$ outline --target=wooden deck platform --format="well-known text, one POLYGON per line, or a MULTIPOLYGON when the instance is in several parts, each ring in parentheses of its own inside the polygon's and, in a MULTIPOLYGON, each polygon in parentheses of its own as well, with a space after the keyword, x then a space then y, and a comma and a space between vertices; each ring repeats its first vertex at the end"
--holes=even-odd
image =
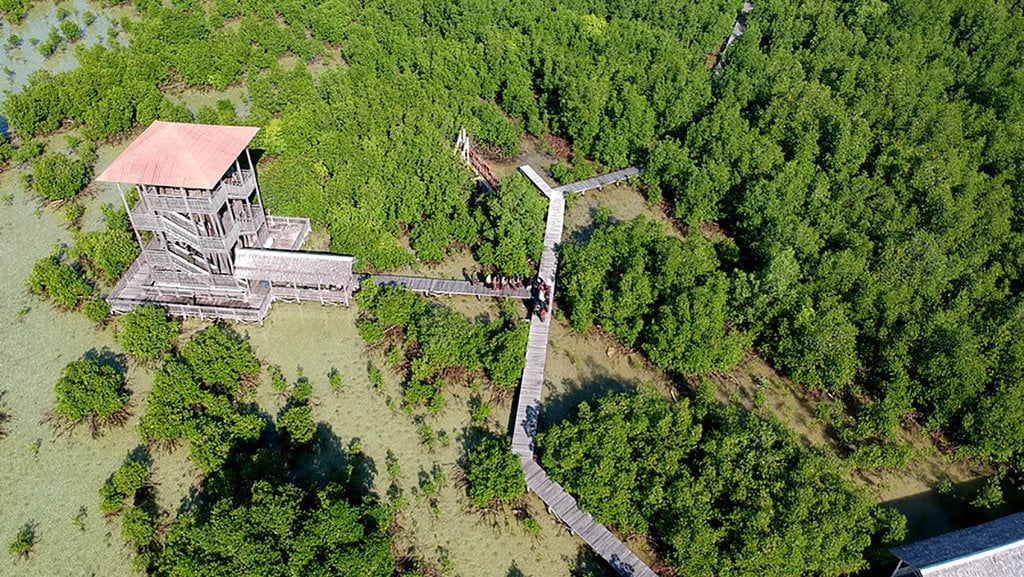
POLYGON ((529 287, 514 290, 509 288, 501 289, 492 289, 480 284, 472 284, 467 281, 417 277, 380 275, 369 275, 375 286, 391 286, 402 287, 410 291, 436 295, 461 295, 506 298, 516 298, 527 299, 531 296, 529 287))
POLYGON ((616 184, 630 179, 640 173, 638 167, 630 167, 625 169, 586 179, 558 187, 555 190, 562 193, 584 193, 589 190, 595 189, 599 189, 607 185, 616 184))

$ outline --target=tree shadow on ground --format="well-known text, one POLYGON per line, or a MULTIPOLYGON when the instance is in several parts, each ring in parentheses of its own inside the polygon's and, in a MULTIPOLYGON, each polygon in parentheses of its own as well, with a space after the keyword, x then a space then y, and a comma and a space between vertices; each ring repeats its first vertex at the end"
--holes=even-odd
POLYGON ((571 568, 571 575, 574 577, 620 577, 618 573, 614 571, 608 563, 596 556, 590 548, 586 545, 580 545, 577 549, 575 557, 570 557, 566 556, 565 560, 571 568))
MULTIPOLYGON (((991 520, 970 506, 970 502, 974 499, 987 480, 985 477, 957 483, 946 483, 946 491, 937 486, 918 493, 882 502, 882 506, 896 509, 907 518, 907 542, 929 538, 961 528, 976 525, 991 520)), ((943 471, 935 471, 939 475, 945 477, 943 471)))
POLYGON ((540 416, 540 430, 544 430, 552 425, 562 421, 575 413, 580 402, 589 401, 609 393, 631 392, 637 390, 637 383, 611 374, 593 359, 588 357, 585 366, 580 375, 574 378, 564 378, 557 385, 550 381, 545 381, 540 416))
POLYGON ((360 438, 352 438, 346 448, 340 437, 334 433, 332 426, 328 423, 318 421, 313 446, 305 455, 300 467, 305 479, 320 485, 341 478, 347 478, 350 490, 356 494, 377 496, 373 491, 374 483, 378 470, 374 459, 362 452, 360 438))
POLYGON ((105 346, 99 349, 94 348, 87 351, 82 355, 82 359, 113 368, 120 375, 124 376, 127 372, 127 356, 123 353, 118 353, 105 346))

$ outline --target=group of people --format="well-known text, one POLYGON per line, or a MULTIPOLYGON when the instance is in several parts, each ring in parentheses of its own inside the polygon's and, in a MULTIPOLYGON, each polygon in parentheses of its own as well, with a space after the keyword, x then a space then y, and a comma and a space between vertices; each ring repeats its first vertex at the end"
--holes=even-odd
POLYGON ((531 284, 531 293, 533 301, 533 314, 537 315, 541 322, 545 321, 548 313, 548 309, 551 298, 551 288, 540 276, 534 278, 531 284))
POLYGON ((531 278, 512 276, 490 272, 474 270, 468 272, 463 268, 464 275, 474 287, 481 284, 486 288, 497 291, 514 291, 529 288, 531 293, 531 309, 533 314, 538 316, 542 322, 546 319, 549 312, 549 304, 551 300, 551 287, 540 276, 531 278))
POLYGON ((482 272, 474 270, 466 275, 471 285, 483 284, 485 288, 502 291, 507 289, 510 290, 518 290, 526 288, 528 280, 524 277, 518 277, 486 272, 482 272))

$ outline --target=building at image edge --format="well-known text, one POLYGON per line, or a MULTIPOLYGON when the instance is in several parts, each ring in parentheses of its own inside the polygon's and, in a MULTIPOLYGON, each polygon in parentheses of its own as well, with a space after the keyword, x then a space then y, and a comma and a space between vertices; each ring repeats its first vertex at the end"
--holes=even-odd
POLYGON ((899 560, 892 577, 1024 577, 1024 513, 1017 513, 982 524, 891 549, 891 553, 899 560))
POLYGON ((171 315, 252 322, 263 322, 273 301, 280 300, 348 304, 358 281, 353 272, 354 257, 300 251, 310 232, 309 219, 268 216, 264 209, 249 144, 259 129, 255 127, 190 124, 155 121, 97 177, 98 181, 116 183, 142 250, 107 298, 113 312, 124 313, 136 305, 149 304, 165 307, 171 315), (138 195, 128 195, 133 186, 138 195))

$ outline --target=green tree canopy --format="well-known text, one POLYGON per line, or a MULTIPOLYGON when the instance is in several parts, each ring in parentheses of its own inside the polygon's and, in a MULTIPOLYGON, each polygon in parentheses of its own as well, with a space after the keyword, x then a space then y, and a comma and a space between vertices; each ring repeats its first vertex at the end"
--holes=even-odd
POLYGON ((534 187, 526 178, 518 174, 503 179, 497 192, 483 197, 480 204, 481 242, 477 250, 480 262, 486 266, 493 266, 502 273, 517 276, 528 276, 539 261, 542 252, 547 204, 534 187))
POLYGON ((899 514, 877 507, 847 480, 838 461, 825 453, 805 449, 795 437, 778 423, 733 407, 721 408, 710 398, 693 406, 686 399, 673 403, 653 393, 607 395, 579 406, 577 415, 538 437, 542 464, 552 477, 578 498, 580 505, 599 521, 625 532, 649 532, 679 575, 765 576, 844 575, 865 568, 865 552, 874 544, 894 543, 902 539, 905 521, 899 514))
POLYGON ((732 325, 728 317, 729 278, 719 270, 720 264, 712 244, 697 235, 682 241, 668 236, 660 225, 640 217, 625 223, 597 222, 589 240, 582 244, 565 244, 561 247, 559 281, 573 327, 582 331, 596 324, 615 335, 628 347, 638 346, 660 368, 690 376, 730 368, 740 361, 744 350, 750 343, 750 337, 732 325))
POLYGON ((60 153, 50 153, 36 159, 32 163, 32 187, 34 192, 47 200, 63 200, 73 197, 89 183, 89 169, 83 162, 60 153))
POLYGON ((98 432, 104 425, 122 422, 127 415, 128 394, 124 389, 124 378, 115 368, 90 359, 82 359, 66 364, 55 386, 57 404, 53 414, 64 422, 74 425, 85 422, 89 423, 94 433, 98 432))
POLYGON ((140 305, 135 307, 119 319, 116 335, 119 344, 132 355, 142 359, 155 359, 167 352, 179 335, 179 327, 178 323, 169 319, 166 310, 160 307, 152 305, 140 305))
POLYGON ((466 471, 467 490, 471 504, 476 507, 486 507, 495 503, 509 503, 524 495, 526 491, 525 478, 517 455, 512 453, 508 443, 499 438, 487 436, 472 450, 466 471))
POLYGON ((197 378, 206 386, 218 392, 233 396, 241 390, 243 379, 252 379, 259 375, 260 368, 259 363, 249 344, 239 335, 220 325, 215 325, 200 331, 182 348, 181 357, 192 369, 197 378))
POLYGON ((26 285, 32 293, 45 297, 51 300, 58 306, 65 309, 77 309, 83 300, 93 293, 93 288, 74 266, 65 262, 63 249, 59 246, 55 246, 50 255, 36 261, 26 281, 26 285))

